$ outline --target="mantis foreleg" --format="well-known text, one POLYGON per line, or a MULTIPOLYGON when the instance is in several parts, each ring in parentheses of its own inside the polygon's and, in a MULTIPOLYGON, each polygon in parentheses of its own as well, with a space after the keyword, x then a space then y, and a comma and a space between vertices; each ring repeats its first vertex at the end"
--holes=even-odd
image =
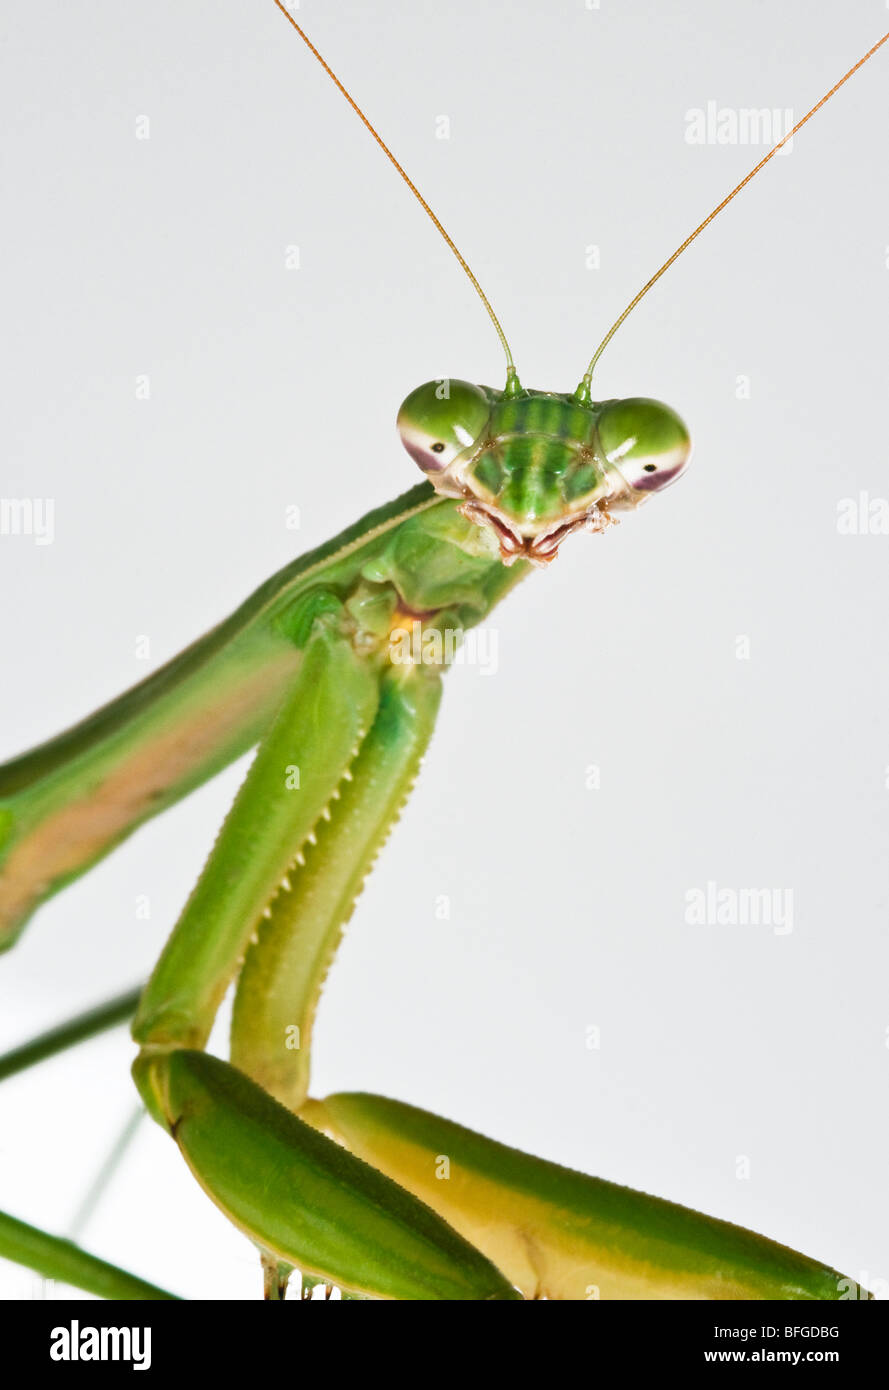
POLYGON ((808 1257, 753 1232, 684 1207, 529 1155, 419 1108, 377 1095, 339 1094, 303 1107, 303 1116, 431 1206, 488 1257, 528 1298, 571 1299, 835 1300, 868 1297, 854 1281, 808 1257))
POLYGON ((401 1299, 512 1299, 520 1297, 495 1267, 430 1209, 392 1181, 292 1115, 238 1070, 203 1052, 176 1050, 143 1056, 136 1064, 137 1080, 153 1115, 170 1130, 198 1181, 227 1216, 277 1264, 290 1265, 360 1295, 401 1299))
POLYGON ((305 861, 280 888, 250 945, 238 982, 232 1025, 231 1060, 289 1108, 297 1111, 308 1091, 311 1031, 320 992, 346 922, 377 853, 408 794, 433 729, 441 692, 441 679, 434 667, 392 667, 383 679, 377 716, 328 815, 317 827, 317 842, 307 847, 305 861))
MULTIPOLYGON (((295 1117, 241 1071, 201 1052, 220 1001, 266 908, 326 819, 345 779, 345 848, 333 853, 333 875, 322 894, 335 909, 316 916, 315 966, 329 956, 364 869, 404 797, 432 726, 439 696, 439 677, 421 671, 414 679, 390 669, 381 677, 381 658, 360 641, 336 597, 319 591, 312 596, 311 628, 298 674, 264 740, 191 897, 143 995, 133 1032, 144 1047, 133 1071, 141 1093, 155 1119, 169 1130, 202 1186, 227 1216, 261 1248, 267 1287, 279 1287, 282 1267, 296 1267, 361 1295, 396 1298, 510 1298, 518 1295, 492 1264, 425 1205, 295 1117), (348 781, 353 765, 359 772, 350 795, 348 781)), ((268 999, 272 1030, 281 995, 268 999)), ((315 992, 305 989, 309 1030, 315 992)), ((269 1039, 259 1026, 258 1054, 269 1039)), ((262 953, 257 952, 257 978, 263 973, 262 953)), ((241 1003, 240 1024, 250 1010, 241 1003)))
POLYGON ((260 917, 335 793, 374 717, 378 701, 378 675, 371 661, 357 653, 340 628, 342 614, 333 600, 317 619, 294 684, 279 710, 225 821, 203 872, 143 993, 133 1030, 136 1041, 154 1046, 202 1047, 206 1041, 218 1006, 242 959, 260 917))

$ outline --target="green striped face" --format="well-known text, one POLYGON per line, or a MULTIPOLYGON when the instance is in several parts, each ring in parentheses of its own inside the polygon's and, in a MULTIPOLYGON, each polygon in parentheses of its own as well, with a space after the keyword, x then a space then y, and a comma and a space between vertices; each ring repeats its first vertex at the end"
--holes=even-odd
POLYGON ((668 406, 642 398, 596 403, 582 401, 578 395, 519 390, 510 395, 453 379, 423 384, 408 396, 399 412, 398 427, 404 445, 441 495, 463 499, 462 512, 471 520, 495 531, 505 564, 522 557, 543 565, 553 558, 564 538, 574 530, 600 531, 610 523, 614 511, 632 509, 677 478, 688 462, 691 446, 686 426, 668 406))

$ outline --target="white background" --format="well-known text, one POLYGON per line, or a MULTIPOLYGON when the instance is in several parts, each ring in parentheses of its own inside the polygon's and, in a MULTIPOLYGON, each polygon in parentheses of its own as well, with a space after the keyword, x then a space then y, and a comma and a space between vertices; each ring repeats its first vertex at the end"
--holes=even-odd
MULTIPOLYGON (((367 1088, 420 1104, 533 1152, 751 1226, 866 1280, 889 1277, 887 976, 889 699, 887 536, 837 534, 841 498, 885 496, 889 191, 885 175, 889 51, 882 52, 778 157, 654 290, 610 347, 597 374, 598 396, 653 394, 680 410, 695 435, 696 457, 685 480, 606 537, 578 537, 495 613, 498 671, 454 670, 424 774, 355 915, 319 1012, 313 1093, 367 1088), (685 923, 686 892, 711 880, 722 886, 793 889, 793 931, 685 923), (451 921, 434 916, 440 894, 451 896, 451 921)), ((269 573, 416 481, 392 425, 401 398, 418 382, 443 374, 501 384, 500 350, 468 283, 394 172, 273 5, 262 0, 48 3, 6 7, 0 89, 4 135, 2 495, 55 498, 55 543, 0 537, 3 604, 0 757, 43 740, 139 679, 228 612, 269 573), (151 400, 136 399, 138 375, 150 375, 151 400), (135 656, 141 635, 151 638, 151 665, 135 656)), ((880 1, 756 3, 549 0, 304 0, 299 18, 387 138, 471 261, 505 323, 526 385, 572 390, 599 336, 654 269, 763 153, 762 147, 688 145, 686 112, 707 105, 807 109, 887 27, 880 1)), ((42 911, 0 969, 2 1047, 144 978, 190 887, 244 769, 234 768, 153 824, 42 911)), ((59 1233, 68 1230, 93 1174, 135 1104, 123 1028, 3 1085, 0 1095, 0 1206, 59 1233)), ((82 1239, 89 1248, 185 1295, 255 1297, 256 1257, 195 1186, 169 1140, 147 1121, 82 1239)), ((40 1295, 37 1278, 6 1265, 1 1288, 11 1297, 40 1295)))

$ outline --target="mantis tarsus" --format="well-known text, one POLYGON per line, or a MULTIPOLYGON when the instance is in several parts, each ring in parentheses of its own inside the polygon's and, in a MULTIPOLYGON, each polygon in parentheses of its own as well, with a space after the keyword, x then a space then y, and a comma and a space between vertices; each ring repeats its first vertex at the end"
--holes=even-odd
POLYGON ((342 1097, 306 1106, 308 1044, 317 993, 355 893, 412 780, 434 720, 440 678, 435 668, 389 665, 389 633, 419 622, 430 635, 471 628, 526 571, 518 552, 546 561, 565 535, 553 527, 576 521, 594 528, 638 494, 666 456, 671 474, 685 462, 687 440, 673 412, 627 401, 593 409, 586 379, 573 397, 529 399, 510 371, 496 426, 491 421, 492 396, 464 383, 434 383, 406 400, 401 428, 408 448, 430 473, 446 461, 451 501, 439 501, 425 483, 267 584, 231 622, 103 716, 5 769, 0 784, 7 813, 3 889, 9 927, 15 929, 38 898, 93 861, 131 828, 264 736, 249 784, 143 1001, 135 1031, 147 1050, 137 1072, 145 1098, 160 1122, 174 1127, 183 1151, 213 1196, 275 1259, 359 1293, 393 1297, 505 1297, 516 1284, 528 1295, 584 1298, 593 1286, 606 1297, 704 1291, 704 1296, 841 1297, 834 1273, 714 1222, 557 1170, 390 1102, 342 1097), (236 1000, 232 1058, 243 1072, 431 1204, 486 1251, 503 1276, 403 1193, 342 1158, 223 1065, 200 1055, 219 1000, 257 928, 260 947, 249 949, 236 1000), (523 460, 514 494, 492 514, 490 497, 501 489, 504 448, 491 437, 563 429, 543 412, 575 420, 574 472, 554 457, 523 460), (290 1187, 327 1221, 326 1182, 340 1189, 338 1244, 314 1244, 299 1199, 287 1208, 290 1187), (261 1211, 252 1199, 257 1172, 280 1170, 290 1162, 287 1187, 261 1211), (478 1210, 496 1199, 504 1224, 487 1247, 477 1229, 478 1210), (448 1153, 467 1187, 430 1182, 435 1156, 448 1153), (479 483, 464 515, 466 472, 470 462, 479 483), (299 1027, 302 1047, 285 1050, 286 1029, 299 1027), (573 496, 548 485, 568 474, 573 496), (560 506, 538 520, 554 489, 560 506), (526 483, 534 469, 538 486, 529 504, 526 483), (305 729, 324 731, 304 745, 305 729))

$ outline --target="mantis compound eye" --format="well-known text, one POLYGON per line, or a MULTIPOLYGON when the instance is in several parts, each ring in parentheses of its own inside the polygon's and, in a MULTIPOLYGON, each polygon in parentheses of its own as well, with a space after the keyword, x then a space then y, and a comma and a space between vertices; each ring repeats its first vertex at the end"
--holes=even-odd
POLYGON ((491 406, 484 392, 476 385, 461 380, 445 379, 426 383, 409 394, 399 410, 397 426, 401 440, 408 453, 425 473, 434 475, 446 469, 458 455, 475 443, 481 434, 490 414, 491 406))
POLYGON ((684 423, 674 411, 659 402, 644 398, 631 398, 610 403, 603 408, 597 427, 600 447, 609 466, 615 469, 625 483, 634 490, 647 493, 660 491, 678 478, 686 468, 691 454, 691 440, 684 423))

